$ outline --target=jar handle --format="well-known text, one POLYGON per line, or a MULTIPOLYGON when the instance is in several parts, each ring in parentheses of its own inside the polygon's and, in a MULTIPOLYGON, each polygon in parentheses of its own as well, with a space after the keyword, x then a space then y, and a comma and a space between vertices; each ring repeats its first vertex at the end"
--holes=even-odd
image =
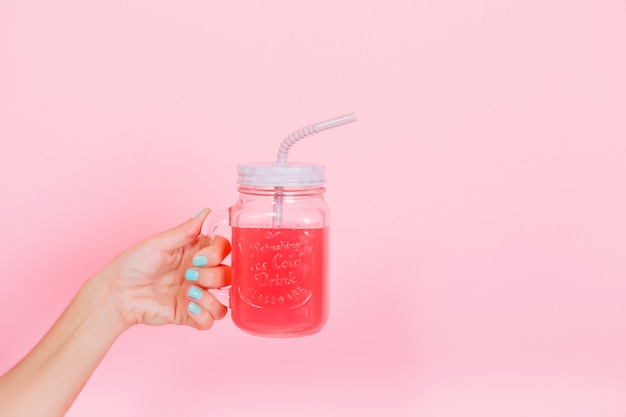
MULTIPOLYGON (((200 242, 200 247, 203 248, 210 245, 216 235, 217 229, 223 226, 230 227, 230 216, 232 207, 229 208, 210 213, 204 221, 201 227, 200 242)), ((207 291, 213 294, 220 303, 230 308, 230 298, 231 286, 228 286, 216 289, 212 288, 207 291)), ((224 236, 231 242, 232 238, 224 236)))
POLYGON ((230 216, 232 207, 229 208, 210 213, 204 221, 201 227, 200 243, 201 247, 205 247, 209 245, 215 236, 216 234, 216 230, 221 226, 225 226, 230 227, 230 216))

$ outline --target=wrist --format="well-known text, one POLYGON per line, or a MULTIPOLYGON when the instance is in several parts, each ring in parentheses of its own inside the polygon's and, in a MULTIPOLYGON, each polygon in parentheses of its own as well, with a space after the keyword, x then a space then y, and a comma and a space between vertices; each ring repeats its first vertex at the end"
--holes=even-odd
POLYGON ((90 309, 94 315, 95 320, 102 326, 104 331, 115 339, 131 326, 124 321, 119 312, 115 300, 115 296, 110 281, 105 274, 101 271, 87 281, 80 290, 81 295, 89 302, 90 309))

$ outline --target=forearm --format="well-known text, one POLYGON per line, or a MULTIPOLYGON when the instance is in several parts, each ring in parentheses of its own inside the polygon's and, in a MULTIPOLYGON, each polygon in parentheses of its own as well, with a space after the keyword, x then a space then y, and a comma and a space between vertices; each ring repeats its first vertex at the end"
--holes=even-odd
POLYGON ((115 312, 107 297, 106 288, 101 278, 97 275, 84 284, 70 304, 50 330, 32 351, 12 369, 0 379, 0 416, 62 416, 66 412, 112 344, 125 328, 115 316, 115 312))

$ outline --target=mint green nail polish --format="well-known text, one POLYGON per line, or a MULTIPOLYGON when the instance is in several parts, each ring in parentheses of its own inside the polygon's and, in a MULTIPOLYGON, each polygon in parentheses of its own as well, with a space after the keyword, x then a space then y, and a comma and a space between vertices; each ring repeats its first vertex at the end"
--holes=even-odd
POLYGON ((190 287, 187 294, 190 298, 192 298, 196 300, 200 300, 202 297, 202 293, 200 289, 196 287, 190 287))
POLYGON ((201 309, 199 305, 194 302, 190 302, 188 306, 188 310, 191 314, 195 315, 199 315, 201 311, 201 309))
POLYGON ((198 281, 199 273, 197 270, 192 269, 188 269, 185 273, 185 279, 189 281, 195 282, 198 281))
POLYGON ((201 209, 201 210, 197 212, 194 216, 194 218, 198 217, 204 210, 205 209, 201 209))
POLYGON ((208 262, 207 258, 204 256, 200 255, 195 257, 194 257, 192 262, 194 267, 195 266, 198 267, 202 266, 206 266, 208 262))

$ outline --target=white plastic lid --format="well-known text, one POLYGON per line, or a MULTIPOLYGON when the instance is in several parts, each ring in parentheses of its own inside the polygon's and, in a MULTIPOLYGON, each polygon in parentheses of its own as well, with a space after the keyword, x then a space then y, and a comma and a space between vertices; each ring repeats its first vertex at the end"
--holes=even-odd
POLYGON ((288 163, 262 162, 258 163, 241 164, 237 166, 238 179, 237 183, 242 185, 255 186, 266 186, 270 187, 283 186, 312 186, 323 185, 325 182, 325 169, 324 165, 303 163, 288 163))

